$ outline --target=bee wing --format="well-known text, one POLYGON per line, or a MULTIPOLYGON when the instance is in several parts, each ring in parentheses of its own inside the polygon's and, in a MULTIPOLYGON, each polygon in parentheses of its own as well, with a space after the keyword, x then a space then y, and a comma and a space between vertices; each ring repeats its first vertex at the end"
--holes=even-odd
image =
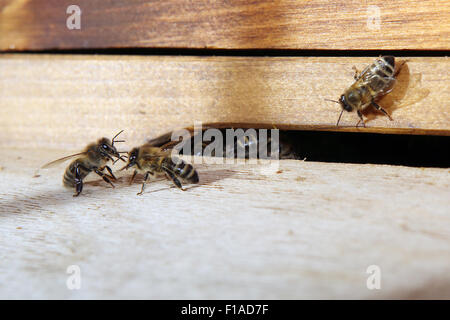
MULTIPOLYGON (((171 149, 175 146, 179 144, 182 144, 189 140, 189 139, 183 140, 182 136, 177 140, 171 140, 171 138, 172 132, 170 132, 153 139, 148 141, 146 145, 154 147, 158 147, 164 150, 171 149)), ((186 129, 190 132, 194 130, 186 129)), ((191 139, 192 137, 192 133, 190 137, 191 139)))
POLYGON ((391 84, 376 94, 375 98, 377 98, 385 95, 389 93, 394 89, 394 85, 396 81, 396 79, 395 78, 391 78, 391 84))
POLYGON ((429 95, 430 91, 429 89, 423 87, 421 82, 422 76, 421 74, 411 74, 410 76, 410 80, 409 85, 407 89, 407 93, 405 94, 405 98, 401 99, 401 104, 400 102, 399 107, 403 107, 411 105, 416 103, 424 99, 429 95))
POLYGON ((171 155, 172 149, 163 150, 161 149, 157 151, 152 151, 152 153, 143 155, 142 159, 145 160, 150 160, 156 158, 166 157, 170 157, 171 155))
POLYGON ((358 80, 362 77, 366 75, 367 70, 369 69, 370 65, 367 66, 367 67, 360 72, 356 79, 357 80, 358 80))
POLYGON ((154 147, 160 147, 168 143, 170 143, 171 140, 170 140, 172 132, 169 132, 153 139, 149 140, 146 144, 146 145, 154 147))
POLYGON ((172 141, 168 142, 160 147, 163 151, 165 150, 169 150, 173 149, 173 147, 181 143, 182 141, 180 140, 178 141, 172 141))
POLYGON ((50 162, 41 167, 41 168, 46 169, 44 168, 49 168, 61 163, 77 156, 83 155, 87 153, 85 152, 80 152, 82 153, 78 153, 67 156, 50 162))
MULTIPOLYGON (((367 73, 362 75, 359 79, 360 84, 368 85, 375 82, 376 83, 384 80, 380 80, 380 77, 376 74, 367 73)), ((381 96, 385 95, 393 90, 395 82, 396 82, 396 78, 392 77, 388 77, 384 79, 388 79, 390 81, 388 85, 377 93, 375 98, 381 96)))

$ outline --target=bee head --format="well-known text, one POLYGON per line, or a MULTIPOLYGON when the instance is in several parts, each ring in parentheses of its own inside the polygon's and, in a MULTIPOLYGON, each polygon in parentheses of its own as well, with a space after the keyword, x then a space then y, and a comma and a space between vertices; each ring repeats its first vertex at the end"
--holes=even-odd
MULTIPOLYGON (((342 94, 340 98, 339 99, 339 103, 343 109, 349 112, 353 111, 354 108, 350 105, 345 95, 346 94, 342 94)), ((349 94, 349 95, 350 96, 352 93, 349 94)))
POLYGON ((105 158, 109 160, 113 161, 113 164, 119 160, 121 160, 125 162, 124 157, 126 156, 120 156, 120 153, 125 153, 123 152, 118 152, 114 144, 118 142, 124 142, 124 140, 116 140, 117 136, 121 134, 124 131, 122 130, 114 136, 112 140, 108 140, 110 139, 104 137, 98 140, 97 144, 97 148, 100 154, 105 158), (116 157, 117 159, 115 160, 111 157, 116 157))
POLYGON ((136 163, 139 151, 139 149, 137 148, 133 148, 129 153, 129 163, 133 163, 134 164, 136 163))
POLYGON ((137 160, 139 152, 139 148, 134 148, 129 152, 128 157, 128 163, 121 169, 119 170, 126 170, 136 165, 138 167, 139 167, 139 163, 138 165, 137 160))
POLYGON ((98 149, 101 154, 107 158, 110 158, 110 156, 114 156, 119 158, 120 156, 117 150, 113 145, 109 139, 105 138, 101 138, 98 142, 98 149))
POLYGON ((340 104, 342 110, 337 121, 336 126, 338 126, 342 115, 344 110, 348 112, 351 112, 355 110, 360 102, 360 95, 358 91, 356 90, 350 90, 352 91, 348 91, 340 96, 339 100, 335 100, 325 99, 325 100, 334 102, 340 104))

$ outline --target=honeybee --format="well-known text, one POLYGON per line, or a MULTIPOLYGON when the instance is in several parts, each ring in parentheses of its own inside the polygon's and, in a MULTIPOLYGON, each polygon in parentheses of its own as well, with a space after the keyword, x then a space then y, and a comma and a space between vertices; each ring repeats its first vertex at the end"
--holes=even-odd
POLYGON ((119 134, 123 132, 123 129, 110 140, 104 137, 100 139, 95 143, 89 144, 82 152, 67 156, 53 161, 46 164, 41 168, 48 168, 57 164, 61 163, 74 157, 78 157, 72 161, 66 169, 63 178, 63 185, 68 188, 75 188, 76 193, 72 196, 77 196, 82 192, 83 186, 83 180, 87 175, 93 171, 101 177, 104 181, 108 183, 114 188, 114 186, 110 179, 117 180, 110 167, 106 165, 110 160, 114 163, 119 160, 126 162, 116 149, 114 144, 120 142, 125 142, 122 140, 115 140, 119 134), (104 168, 108 171, 109 175, 104 173, 104 168), (115 161, 113 157, 117 158, 115 161))
POLYGON ((376 59, 372 64, 368 66, 360 73, 354 68, 355 72, 354 77, 355 81, 340 97, 338 101, 326 99, 340 104, 342 109, 336 125, 338 125, 344 110, 349 112, 356 111, 360 119, 356 126, 362 121, 364 127, 365 125, 361 111, 369 106, 372 106, 383 113, 392 121, 392 117, 380 106, 376 102, 378 98, 388 93, 392 90, 396 80, 395 78, 399 71, 395 74, 395 57, 391 56, 383 56, 376 59))
POLYGON ((184 191, 180 180, 192 183, 199 183, 199 178, 197 172, 192 165, 172 155, 172 150, 164 150, 159 147, 155 147, 148 145, 144 145, 133 149, 128 153, 128 162, 121 170, 127 169, 135 166, 136 168, 131 178, 130 183, 132 183, 137 173, 140 172, 145 173, 144 180, 140 192, 136 195, 142 195, 144 191, 146 183, 150 175, 155 176, 165 175, 170 180, 180 189, 184 191))

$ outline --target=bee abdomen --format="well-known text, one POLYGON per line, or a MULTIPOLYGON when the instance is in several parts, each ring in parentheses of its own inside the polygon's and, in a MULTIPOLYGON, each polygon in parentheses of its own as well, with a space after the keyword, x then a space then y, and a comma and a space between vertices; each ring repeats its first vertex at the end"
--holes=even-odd
POLYGON ((395 57, 393 56, 384 56, 379 59, 382 60, 388 69, 390 69, 391 74, 395 73, 394 72, 395 66, 395 57))
POLYGON ((70 170, 72 168, 68 167, 65 172, 63 176, 63 185, 67 187, 74 187, 75 185, 75 178, 74 171, 70 170))
POLYGON ((190 182, 193 183, 198 183, 199 181, 198 173, 197 172, 193 167, 192 165, 188 164, 189 168, 189 173, 185 179, 190 182))
MULTIPOLYGON (((75 185, 75 170, 77 162, 75 161, 68 166, 63 176, 63 185, 67 187, 74 187, 75 185)), ((83 179, 89 174, 89 171, 84 168, 85 167, 79 166, 80 174, 80 178, 83 179)))
POLYGON ((196 171, 192 165, 180 159, 179 158, 176 164, 174 162, 173 172, 174 170, 175 174, 184 180, 189 182, 192 183, 197 183, 199 180, 197 171, 196 171))
POLYGON ((394 57, 388 56, 384 57, 382 57, 378 59, 370 66, 369 71, 370 74, 376 75, 382 78, 390 78, 394 75, 394 71, 395 67, 394 57))
POLYGON ((395 65, 395 61, 394 57, 390 56, 386 56, 378 59, 370 66, 368 74, 370 80, 367 84, 372 94, 372 95, 376 96, 388 87, 392 85, 394 74, 395 65))

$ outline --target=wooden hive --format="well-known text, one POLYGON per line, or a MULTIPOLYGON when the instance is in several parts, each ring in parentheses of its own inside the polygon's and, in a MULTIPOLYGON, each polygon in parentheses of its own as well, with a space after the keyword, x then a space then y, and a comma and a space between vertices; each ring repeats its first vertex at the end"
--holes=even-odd
POLYGON ((450 196, 450 173, 448 168, 427 168, 366 164, 332 163, 291 160, 269 163, 197 164, 201 182, 184 193, 163 180, 150 184, 147 193, 138 198, 139 184, 128 185, 125 173, 120 176, 114 190, 95 177, 90 177, 81 196, 76 198, 60 184, 64 169, 40 170, 41 164, 80 150, 89 142, 124 129, 124 150, 164 133, 200 122, 236 126, 300 130, 341 131, 446 136, 450 134, 449 92, 450 5, 448 1, 374 1, 366 5, 356 1, 186 1, 77 0, 82 12, 80 31, 66 28, 68 1, 0 0, 0 188, 0 298, 184 298, 188 299, 411 298, 450 298, 450 196), (340 107, 323 99, 336 99, 352 81, 352 66, 362 69, 380 54, 395 54, 399 61, 407 61, 398 76, 396 88, 380 102, 393 116, 394 122, 375 112, 368 112, 367 128, 355 127, 356 114, 346 114, 340 127, 335 126, 340 107), (82 290, 67 290, 68 266, 79 265, 82 275, 82 290), (368 266, 380 266, 382 278, 380 291, 366 288, 368 266))

